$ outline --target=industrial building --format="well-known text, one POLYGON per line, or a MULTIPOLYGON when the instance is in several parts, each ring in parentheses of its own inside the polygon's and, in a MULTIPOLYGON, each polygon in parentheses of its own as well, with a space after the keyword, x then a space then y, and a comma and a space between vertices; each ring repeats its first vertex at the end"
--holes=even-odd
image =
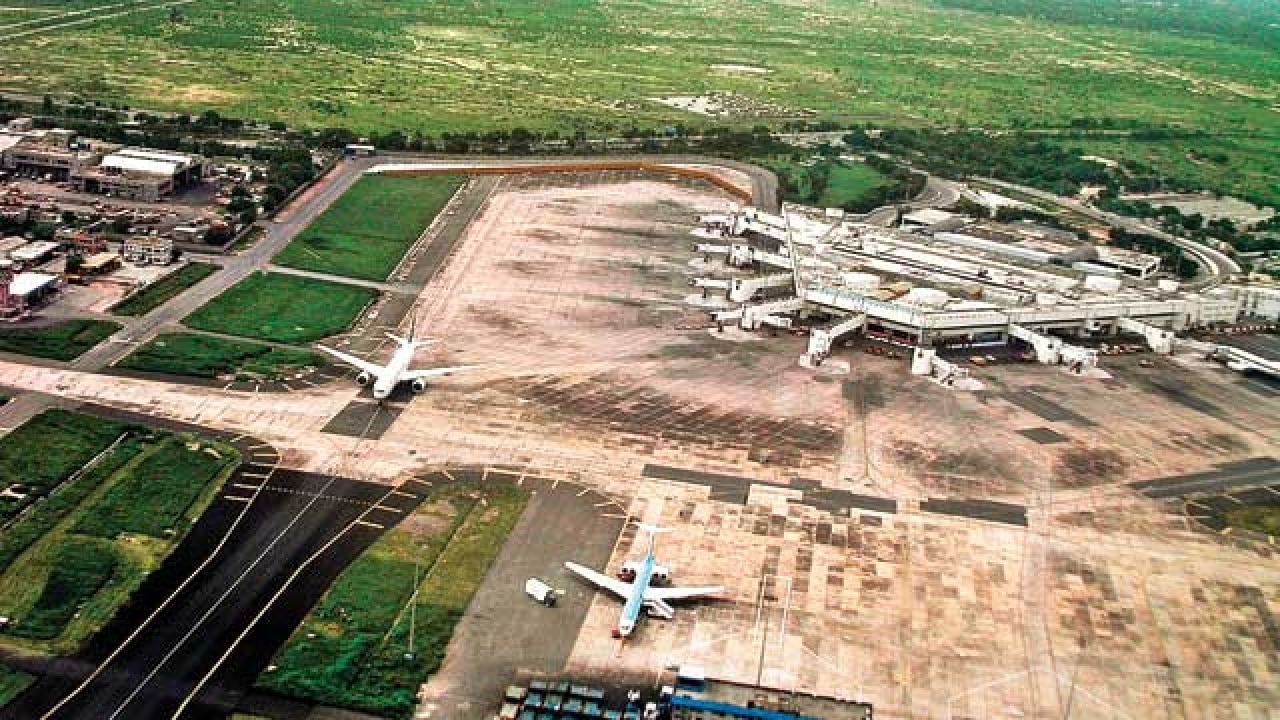
POLYGON ((758 274, 695 278, 693 284, 704 288, 702 300, 718 323, 735 322, 749 331, 763 326, 790 327, 802 318, 810 328, 810 344, 803 361, 816 366, 830 353, 834 340, 852 333, 872 334, 913 350, 913 373, 943 375, 958 369, 936 357, 940 348, 1024 343, 1045 364, 1063 363, 1080 370, 1096 365, 1098 352, 1073 338, 1105 337, 1120 333, 1142 335, 1154 350, 1171 352, 1176 332, 1196 327, 1235 323, 1244 313, 1267 314, 1277 309, 1273 296, 1229 286, 1202 292, 1185 291, 1175 280, 1156 278, 1159 257, 1080 242, 1067 244, 1068 235, 1038 227, 977 223, 951 213, 920 211, 906 217, 906 229, 892 229, 833 220, 822 211, 790 205, 776 216, 749 207, 699 218, 694 249, 707 257, 724 256, 729 267, 755 269, 758 274), (710 298, 710 289, 724 289, 725 300, 710 298))
POLYGON ((130 147, 105 151, 101 144, 78 141, 74 131, 62 129, 35 130, 27 123, 12 120, 0 133, 0 168, 23 176, 59 182, 70 182, 78 191, 107 194, 137 201, 151 202, 179 192, 202 181, 209 172, 208 162, 199 155, 130 147))
POLYGON ((26 313, 43 302, 58 290, 60 280, 57 276, 43 273, 25 272, 17 272, 12 262, 7 260, 0 260, 0 317, 13 317, 26 313))
POLYGON ((125 148, 105 155, 97 166, 81 170, 70 179, 74 187, 83 192, 108 194, 137 201, 150 202, 179 192, 202 181, 207 173, 207 164, 202 156, 158 151, 141 148, 125 148))

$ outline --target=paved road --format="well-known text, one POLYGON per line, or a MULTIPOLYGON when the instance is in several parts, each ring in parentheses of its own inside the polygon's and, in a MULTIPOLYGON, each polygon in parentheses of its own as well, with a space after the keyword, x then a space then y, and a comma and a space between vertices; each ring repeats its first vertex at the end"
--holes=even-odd
POLYGON ((1240 266, 1226 254, 1202 244, 1179 237, 1148 225, 1139 220, 1104 211, 1088 205, 1038 189, 988 178, 975 178, 981 182, 1010 190, 1055 204, 1094 219, 1131 232, 1148 234, 1179 246, 1196 260, 1210 275, 1207 279, 1193 284, 1199 286, 1210 287, 1218 284, 1230 276, 1242 272, 1240 266))

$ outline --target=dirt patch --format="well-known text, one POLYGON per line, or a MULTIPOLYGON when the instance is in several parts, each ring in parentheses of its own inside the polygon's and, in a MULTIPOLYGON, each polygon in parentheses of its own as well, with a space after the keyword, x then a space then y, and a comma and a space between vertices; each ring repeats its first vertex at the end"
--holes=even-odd
POLYGON ((982 497, 1007 494, 1023 490, 1024 486, 1008 456, 1004 453, 967 449, 955 450, 929 446, 909 440, 894 440, 889 444, 890 455, 894 461, 904 466, 918 476, 926 492, 948 496, 971 497, 982 497))
POLYGON ((1111 448, 1099 447, 1089 447, 1077 444, 1059 451, 1055 466, 1056 486, 1068 488, 1077 488, 1090 487, 1104 483, 1113 484, 1129 470, 1129 461, 1119 452, 1111 448))

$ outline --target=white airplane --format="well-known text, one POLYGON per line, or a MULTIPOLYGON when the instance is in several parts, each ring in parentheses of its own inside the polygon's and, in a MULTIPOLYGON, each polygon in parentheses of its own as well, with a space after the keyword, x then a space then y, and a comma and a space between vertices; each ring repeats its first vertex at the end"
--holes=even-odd
POLYGON ((408 382, 415 393, 424 392, 428 378, 444 376, 479 367, 474 365, 412 370, 409 366, 417 349, 438 343, 436 340, 414 341, 414 327, 412 323, 408 338, 385 332, 386 336, 396 342, 398 346, 394 354, 385 366, 380 366, 349 354, 324 346, 317 346, 318 349, 360 370, 355 381, 363 387, 373 381, 372 395, 378 400, 386 399, 401 382, 408 382))
POLYGON ((566 568, 592 583, 613 593, 626 601, 620 613, 619 621, 613 632, 613 637, 622 638, 631 634, 635 627, 642 609, 651 617, 670 619, 674 616, 674 609, 665 601, 679 599, 718 595, 725 590, 720 586, 669 588, 653 587, 654 582, 665 583, 670 575, 669 568, 655 564, 654 548, 656 535, 671 530, 644 523, 636 523, 641 530, 649 533, 649 542, 645 557, 640 562, 628 561, 623 564, 623 572, 632 578, 630 582, 616 579, 572 562, 565 562, 566 568))

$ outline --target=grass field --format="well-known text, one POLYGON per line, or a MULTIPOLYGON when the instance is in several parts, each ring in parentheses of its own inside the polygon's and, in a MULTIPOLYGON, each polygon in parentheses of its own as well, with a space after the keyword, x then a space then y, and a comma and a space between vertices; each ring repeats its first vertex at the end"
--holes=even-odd
POLYGON ((283 694, 398 719, 412 716, 416 691, 421 682, 438 668, 453 629, 523 509, 527 497, 515 487, 457 487, 442 488, 406 522, 390 531, 348 568, 273 659, 277 669, 260 677, 258 685, 283 694), (409 604, 414 601, 414 576, 418 575, 413 648, 409 648, 409 604), (411 649, 414 657, 409 662, 403 655, 411 649))
MULTIPOLYGON (((130 426, 130 436, 101 457, 96 464, 69 480, 0 533, 0 614, 16 619, 14 627, 0 635, 0 644, 34 652, 72 653, 84 640, 103 626, 182 538, 241 458, 232 447, 199 439, 130 426)), ((58 428, 103 425, 103 433, 126 426, 61 411, 47 411, 0 441, 6 444, 17 434, 24 456, 58 458, 69 436, 78 448, 86 443, 58 428), (62 422, 53 426, 47 418, 52 414, 62 422)), ((9 459, 8 447, 0 444, 0 458, 9 459)), ((62 471, 70 464, 60 460, 62 471)))
POLYGON ((35 681, 35 677, 23 672, 0 665, 0 708, 4 707, 35 681))
MULTIPOLYGON (((316 127, 344 126, 356 131, 455 132, 517 127, 596 134, 677 125, 780 123, 798 117, 887 125, 992 128, 1064 128, 1083 118, 1166 124, 1261 148, 1247 151, 1259 162, 1277 155, 1280 87, 1280 5, 1262 0, 1139 2, 1132 0, 815 0, 598 2, 566 0, 514 4, 497 0, 454 3, 399 0, 320 2, 309 0, 244 0, 229 4, 191 3, 170 20, 166 7, 113 17, 8 41, 0 65, 0 87, 38 94, 59 91, 141 107, 197 113, 210 108, 232 116, 316 127), (713 117, 666 106, 655 99, 723 93, 732 98, 729 115, 713 117)), ((0 23, 63 10, 65 3, 36 0, 0 12, 0 23)), ((9 40, 17 29, 0 29, 0 39, 9 40)))
POLYGON ((160 280, 137 291, 113 306, 110 310, 114 315, 133 316, 144 315, 217 271, 219 266, 208 263, 192 262, 160 280))
POLYGON ((375 281, 385 280, 407 250, 441 210, 465 180, 464 176, 397 177, 375 175, 363 177, 273 259, 279 265, 375 281))
POLYGON ((183 322, 192 328, 284 343, 302 343, 314 341, 343 331, 353 322, 362 309, 378 295, 371 289, 282 274, 256 273, 238 283, 187 317, 183 322))
POLYGON ((1250 505, 1228 511, 1224 516, 1229 526, 1249 530, 1274 536, 1280 536, 1280 504, 1263 504, 1259 505, 1250 505))
POLYGON ((0 351, 9 352, 64 361, 73 360, 120 329, 120 325, 112 322, 86 319, 76 319, 41 328, 0 328, 0 351))
POLYGON ((171 333, 161 335, 132 353, 119 363, 118 367, 144 371, 207 378, 229 378, 266 381, 277 380, 295 374, 305 367, 321 367, 329 364, 323 355, 305 350, 281 348, 248 341, 238 341, 191 333, 171 333))
POLYGON ((0 439, 0 488, 22 487, 28 496, 22 500, 7 498, 0 500, 0 519, 6 520, 18 514, 23 508, 42 497, 108 447, 129 428, 124 424, 59 409, 51 409, 35 417, 0 439))

